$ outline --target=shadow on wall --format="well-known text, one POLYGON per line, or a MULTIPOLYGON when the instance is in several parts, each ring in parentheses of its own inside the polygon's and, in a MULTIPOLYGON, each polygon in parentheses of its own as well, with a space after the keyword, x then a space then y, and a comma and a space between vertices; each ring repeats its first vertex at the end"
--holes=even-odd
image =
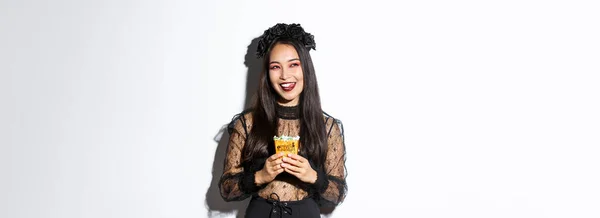
MULTIPOLYGON (((229 136, 226 122, 219 130, 214 139, 218 144, 214 158, 212 172, 212 178, 210 186, 206 194, 206 206, 208 210, 208 217, 220 217, 226 214, 235 213, 237 212, 237 218, 243 218, 245 214, 245 210, 250 198, 242 201, 228 202, 224 201, 220 194, 219 185, 219 180, 223 172, 223 168, 229 136)), ((261 59, 256 58, 255 52, 258 46, 258 38, 254 38, 251 42, 247 49, 244 63, 248 70, 247 74, 246 95, 244 109, 246 109, 252 106, 255 97, 254 95, 258 86, 260 73, 262 69, 262 64, 261 59)), ((329 215, 333 212, 334 208, 321 208, 321 213, 324 215, 329 215)), ((230 116, 233 117, 234 113, 230 116)))
MULTIPOLYGON (((243 218, 245 214, 245 209, 250 199, 247 199, 242 201, 228 202, 224 201, 220 194, 219 185, 219 180, 223 172, 223 168, 229 136, 226 122, 219 130, 214 139, 218 144, 214 158, 212 172, 212 178, 210 186, 206 194, 206 204, 208 211, 208 217, 220 217, 225 214, 236 213, 238 218, 243 218)), ((258 44, 258 38, 254 38, 251 42, 247 49, 244 63, 248 70, 247 72, 246 95, 244 109, 250 108, 254 99, 254 94, 258 86, 258 81, 262 66, 261 59, 256 58, 255 54, 258 44)), ((230 116, 233 117, 234 113, 230 116)))

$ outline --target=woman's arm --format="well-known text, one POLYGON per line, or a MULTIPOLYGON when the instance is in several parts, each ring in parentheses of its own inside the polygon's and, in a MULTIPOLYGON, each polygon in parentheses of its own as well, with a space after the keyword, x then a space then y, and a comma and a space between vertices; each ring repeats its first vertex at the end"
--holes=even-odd
POLYGON ((323 206, 334 206, 340 204, 345 198, 347 189, 346 178, 346 174, 347 174, 345 165, 346 155, 346 151, 344 141, 343 126, 340 120, 331 118, 331 124, 327 125, 328 129, 328 149, 324 169, 317 169, 313 165, 313 167, 317 172, 317 179, 313 186, 316 190, 319 204, 323 206))
POLYGON ((246 125, 247 119, 245 119, 243 114, 235 116, 228 128, 230 136, 225 158, 223 173, 220 179, 219 186, 221 195, 225 201, 237 201, 242 200, 248 197, 254 192, 258 191, 259 187, 255 182, 255 172, 249 171, 245 171, 242 162, 242 152, 246 141, 246 137, 248 133, 247 124, 246 125))

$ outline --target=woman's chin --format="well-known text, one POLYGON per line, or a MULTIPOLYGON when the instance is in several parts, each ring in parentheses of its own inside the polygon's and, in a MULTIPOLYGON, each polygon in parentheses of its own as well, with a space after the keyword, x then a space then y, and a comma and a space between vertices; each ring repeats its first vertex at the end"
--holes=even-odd
POLYGON ((279 101, 280 104, 289 106, 293 106, 297 104, 297 99, 292 97, 282 97, 284 98, 280 98, 279 101))

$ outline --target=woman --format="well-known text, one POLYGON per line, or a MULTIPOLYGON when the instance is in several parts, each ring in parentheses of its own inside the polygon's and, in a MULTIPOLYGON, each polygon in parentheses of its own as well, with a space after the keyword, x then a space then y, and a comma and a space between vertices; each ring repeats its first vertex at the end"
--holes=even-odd
POLYGON ((260 38, 257 53, 258 58, 263 58, 263 70, 261 74, 254 107, 235 116, 229 126, 230 139, 228 145, 223 174, 220 180, 220 192, 225 201, 237 201, 252 197, 246 212, 246 217, 316 217, 320 217, 319 206, 335 206, 344 200, 346 193, 345 149, 342 122, 322 112, 316 77, 309 50, 315 48, 313 35, 305 32, 299 24, 278 24, 265 31, 260 38), (274 137, 283 136, 299 137, 298 154, 275 153, 274 137))

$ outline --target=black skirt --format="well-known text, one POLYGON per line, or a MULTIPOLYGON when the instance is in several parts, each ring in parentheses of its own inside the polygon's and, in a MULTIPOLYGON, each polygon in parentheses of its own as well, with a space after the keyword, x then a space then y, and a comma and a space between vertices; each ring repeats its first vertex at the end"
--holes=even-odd
POLYGON ((266 199, 260 197, 254 196, 251 200, 246 210, 245 217, 250 218, 320 218, 320 211, 319 207, 315 201, 311 198, 304 199, 299 201, 278 201, 279 197, 266 199))

